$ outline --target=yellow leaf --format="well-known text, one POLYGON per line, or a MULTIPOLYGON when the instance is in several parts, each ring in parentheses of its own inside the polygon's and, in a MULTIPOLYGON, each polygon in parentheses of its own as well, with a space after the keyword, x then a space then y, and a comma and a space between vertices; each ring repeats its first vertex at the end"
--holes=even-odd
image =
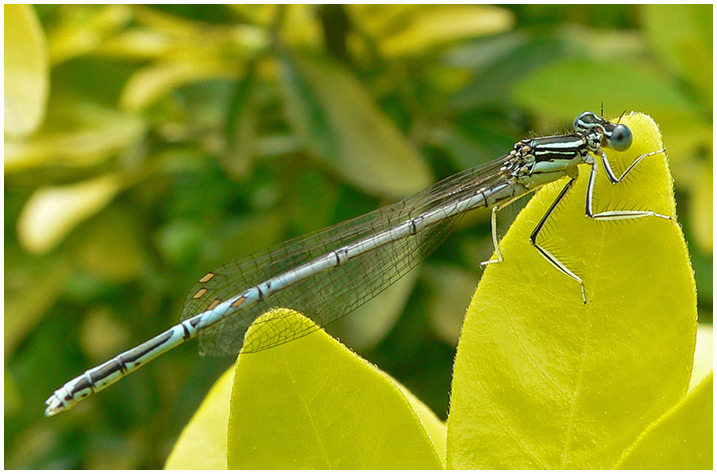
POLYGON ((689 390, 693 389, 713 371, 713 328, 712 324, 700 324, 698 326, 696 342, 694 354, 694 362, 690 381, 689 390))
POLYGON ((6 173, 25 171, 30 168, 49 166, 78 167, 93 166, 134 146, 143 136, 146 130, 146 121, 141 117, 120 112, 88 103, 74 102, 64 104, 59 107, 53 107, 46 124, 39 132, 26 139, 6 140, 4 149, 5 155, 4 168, 6 173))
POLYGON ((237 74, 237 70, 229 65, 213 59, 203 60, 198 57, 191 60, 187 58, 176 60, 165 60, 141 69, 130 78, 127 83, 120 99, 120 107, 128 111, 137 111, 145 108, 162 98, 174 89, 189 83, 204 80, 220 78, 234 78, 237 74))
POLYGON ((273 5, 277 8, 272 13, 275 19, 278 12, 278 8, 283 8, 281 33, 282 39, 285 43, 297 49, 316 50, 322 44, 323 38, 322 31, 317 21, 316 6, 308 4, 292 4, 290 5, 273 5))
POLYGON ((508 30, 513 26, 515 20, 511 12, 501 8, 485 5, 437 5, 429 7, 425 5, 416 7, 406 19, 402 26, 397 28, 394 22, 393 29, 381 43, 382 52, 388 56, 397 56, 409 54, 425 54, 432 48, 439 47, 451 42, 495 34, 508 30))
POLYGON ((124 180, 119 175, 106 175, 86 181, 66 186, 56 186, 40 188, 32 195, 21 212, 18 221, 18 237, 20 242, 29 252, 39 254, 48 252, 58 244, 76 225, 105 207, 123 187, 124 180))
MULTIPOLYGON (((424 421, 418 414, 425 415, 427 410, 414 409, 397 385, 387 376, 317 328, 309 335, 265 351, 241 354, 237 362, 229 424, 228 465, 230 469, 330 468, 335 469, 437 469, 443 467, 435 446, 423 423, 430 423, 435 427, 430 431, 440 438, 440 428, 435 429, 436 420, 424 421)), ((244 346, 254 344, 278 330, 299 331, 314 326, 313 322, 290 310, 276 310, 261 317, 251 326, 246 335, 244 346)))
POLYGON ((118 4, 84 7, 69 6, 58 11, 58 18, 48 36, 50 59, 51 63, 55 65, 95 51, 106 39, 111 38, 133 21, 133 7, 118 4))
MULTIPOLYGON (((292 467, 333 465, 390 467, 395 465, 440 468, 445 460, 445 426, 430 409, 400 384, 343 347, 320 329, 307 336, 257 354, 246 354, 218 380, 181 434, 165 465, 165 469, 227 469, 227 422, 230 430, 230 465, 263 467, 270 466, 292 467), (307 414, 310 405, 333 405, 334 409, 307 414), (306 446, 320 447, 313 444, 318 440, 323 443, 323 452, 301 450, 306 446), (291 367, 287 357, 297 357, 298 367, 291 367), (318 422, 323 416, 333 420, 328 426, 318 422), (389 449, 394 442, 402 445, 395 451, 389 449), (376 410, 383 412, 383 416, 371 417, 376 410), (309 391, 315 394, 310 399, 304 398, 309 391), (333 432, 341 432, 341 436, 333 437, 333 432), (293 453, 300 457, 286 457, 293 453), (254 419, 260 424, 252 426, 254 419)), ((304 327, 313 323, 292 310, 276 310, 259 318, 247 333, 247 339, 264 337, 264 332, 276 330, 266 321, 280 322, 287 331, 295 324, 304 327)))
POLYGON ((89 308, 82 322, 79 339, 83 352, 89 356, 90 360, 106 360, 117 354, 129 345, 131 341, 130 334, 131 323, 127 323, 114 314, 112 310, 106 306, 99 305, 89 308))
POLYGON ((278 9, 282 8, 282 5, 272 4, 231 4, 226 6, 235 12, 239 17, 246 18, 253 24, 259 25, 265 28, 269 28, 272 22, 276 17, 278 9))
POLYGON ((39 127, 45 115, 49 88, 49 67, 47 47, 45 37, 34 9, 28 5, 4 5, 5 48, 4 111, 5 133, 11 136, 21 136, 29 134, 39 127))
POLYGON ((439 419, 433 411, 404 386, 394 379, 385 374, 399 387, 404 395, 419 418, 432 442, 443 466, 446 464, 446 432, 447 428, 445 423, 439 419))
MULTIPOLYGON (((448 466, 456 468, 585 468, 598 469, 612 467, 624 450, 646 426, 683 396, 690 378, 696 330, 696 289, 686 245, 678 222, 654 217, 613 222, 596 221, 584 215, 588 169, 582 169, 579 181, 560 204, 538 241, 584 280, 588 302, 584 305, 579 284, 553 267, 537 252, 528 238, 566 181, 545 187, 528 203, 501 243, 505 261, 487 268, 466 316, 456 357, 448 431, 448 466)), ((611 185, 601 170, 595 187, 596 211, 611 209, 646 209, 675 216, 673 185, 664 153, 646 158, 621 185, 611 185)), ((624 170, 638 155, 663 148, 657 125, 645 115, 630 115, 623 118, 634 134, 634 145, 624 153, 607 152, 616 170, 624 170)))
POLYGON ((165 469, 172 470, 186 469, 199 470, 227 468, 227 425, 229 417, 230 400, 234 376, 234 368, 229 368, 214 385, 181 434, 166 462, 165 469))
POLYGON ((713 470, 713 374, 709 374, 701 383, 641 434, 635 443, 621 459, 615 468, 627 470, 713 470))
MULTIPOLYGON (((229 417, 229 409, 236 366, 226 371, 214 385, 201 405, 181 434, 165 465, 165 469, 226 469, 227 443, 227 425, 229 417)), ((428 407, 404 387, 387 375, 382 374, 398 386, 419 418, 436 449, 441 461, 445 463, 445 426, 428 407)))
POLYGON ((181 46, 188 46, 184 44, 177 44, 177 40, 157 31, 145 28, 133 28, 121 32, 106 40, 97 50, 97 54, 104 56, 119 58, 128 58, 134 60, 151 60, 160 58, 165 55, 169 54, 175 49, 181 46))

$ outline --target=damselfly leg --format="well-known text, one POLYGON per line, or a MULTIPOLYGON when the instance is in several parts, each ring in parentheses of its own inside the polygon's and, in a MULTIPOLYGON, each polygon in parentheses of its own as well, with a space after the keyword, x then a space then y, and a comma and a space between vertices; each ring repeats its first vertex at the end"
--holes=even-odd
MULTIPOLYGON (((562 262, 547 249, 538 243, 539 235, 561 201, 573 186, 577 178, 577 168, 576 173, 566 184, 540 220, 530 236, 530 242, 543 257, 557 269, 580 284, 583 302, 587 304, 586 291, 584 281, 581 277, 562 262)), ((627 209, 602 211, 596 214, 593 209, 595 184, 599 162, 593 159, 586 195, 586 216, 593 219, 606 221, 613 220, 635 219, 653 216, 666 219, 674 220, 674 217, 648 210, 631 210, 627 209)), ((609 181, 614 185, 621 183, 624 179, 641 161, 648 157, 656 155, 665 151, 663 149, 644 154, 635 159, 619 177, 614 172, 604 151, 599 148, 597 150, 609 181)), ((497 257, 480 264, 485 265, 502 262, 503 258, 499 248, 499 243, 497 239, 495 215, 502 206, 494 206, 491 215, 492 237, 497 257)))
MULTIPOLYGON (((591 218, 598 220, 615 220, 632 219, 652 216, 667 219, 674 220, 674 217, 658 213, 654 211, 626 210, 612 210, 595 213, 593 210, 593 199, 595 182, 597 174, 598 163, 594 162, 591 169, 586 198, 586 215, 591 218)), ((625 170, 619 178, 615 174, 604 151, 600 149, 601 160, 607 176, 610 181, 613 185, 619 184, 642 160, 650 156, 656 155, 665 151, 665 149, 659 150, 644 154, 635 159, 631 165, 625 170)))
POLYGON ((497 213, 505 206, 494 206, 491 210, 491 236, 494 249, 494 253, 496 254, 496 258, 486 261, 480 262, 481 268, 491 264, 503 262, 503 257, 499 245, 499 240, 497 234, 497 213))
POLYGON ((559 204, 561 200, 565 197, 570 189, 574 186, 577 176, 571 178, 562 189, 557 197, 550 206, 530 235, 530 242, 544 258, 560 271, 573 279, 579 283, 581 287, 581 291, 583 302, 587 304, 585 287, 583 279, 571 270, 549 251, 537 243, 537 239, 539 234, 552 214, 559 204))

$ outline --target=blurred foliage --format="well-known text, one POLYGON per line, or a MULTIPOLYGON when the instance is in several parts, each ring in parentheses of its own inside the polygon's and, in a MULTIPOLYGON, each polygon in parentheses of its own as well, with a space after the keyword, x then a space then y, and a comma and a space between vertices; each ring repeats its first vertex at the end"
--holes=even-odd
MULTIPOLYGON (((49 420, 42 416, 44 399, 67 380, 116 353, 159 333, 177 320, 187 289, 211 267, 286 239, 366 212, 416 192, 435 180, 503 154, 518 138, 563 130, 580 111, 605 109, 607 117, 633 110, 649 113, 662 128, 677 190, 679 218, 689 243, 698 286, 701 323, 712 323, 712 5, 449 6, 364 5, 224 6, 45 6, 5 6, 5 466, 11 468, 149 468, 162 466, 180 431, 214 381, 233 360, 198 358, 195 343, 188 343, 68 413, 49 420)), ((328 329, 409 388, 443 417, 446 413, 455 340, 461 322, 455 313, 460 296, 446 293, 443 275, 465 290, 463 309, 479 277, 479 263, 491 253, 486 212, 466 217, 453 237, 419 270, 412 287, 389 293, 373 323, 351 314, 328 329)))

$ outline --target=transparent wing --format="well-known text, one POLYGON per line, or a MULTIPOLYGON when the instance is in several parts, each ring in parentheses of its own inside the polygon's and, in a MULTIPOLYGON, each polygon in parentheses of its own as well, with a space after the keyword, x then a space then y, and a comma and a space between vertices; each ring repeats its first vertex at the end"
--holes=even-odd
MULTIPOLYGON (((228 317, 200 333, 200 350, 205 355, 232 355, 240 352, 257 352, 302 337, 308 333, 293 333, 284 327, 280 318, 266 320, 261 323, 271 325, 272 330, 264 331, 266 339, 242 349, 244 334, 255 318, 273 308, 282 307, 296 309, 323 326, 341 317, 366 302, 396 281, 425 258, 445 239, 460 216, 453 216, 423 229, 410 239, 402 239, 364 253, 343 265, 299 281, 228 317)), ((199 280, 189 292, 180 318, 186 320, 276 275, 317 258, 343 246, 396 226, 433 208, 459 200, 481 188, 505 179, 501 170, 506 158, 502 157, 484 165, 458 173, 401 202, 228 263, 210 271, 214 276, 208 281, 199 280), (201 289, 205 289, 201 297, 196 296, 201 289)))

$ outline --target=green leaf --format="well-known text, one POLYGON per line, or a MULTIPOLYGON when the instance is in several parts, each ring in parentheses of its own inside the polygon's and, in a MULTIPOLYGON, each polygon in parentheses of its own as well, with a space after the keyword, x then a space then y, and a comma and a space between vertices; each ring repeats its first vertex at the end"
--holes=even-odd
MULTIPOLYGON (((547 263, 527 239, 565 182, 547 186, 533 198, 500 243, 505 261, 487 268, 467 314, 457 352, 448 425, 448 466, 455 468, 562 468, 609 469, 644 428, 678 401, 686 391, 690 377, 696 330, 696 291, 688 254, 679 223, 654 217, 618 222, 601 222, 585 217, 585 200, 588 170, 583 169, 579 180, 550 219, 538 242, 584 279, 588 303, 582 301, 579 284, 547 263)), ((595 187, 596 211, 608 209, 646 209, 675 216, 673 185, 664 153, 646 158, 621 185, 611 185, 601 170, 595 187)), ((645 115, 628 115, 621 120, 633 130, 634 144, 626 153, 607 152, 614 169, 621 171, 640 154, 663 148, 656 124, 645 115)))
POLYGON ((49 90, 49 67, 47 46, 43 31, 33 7, 26 5, 4 5, 5 48, 4 111, 5 133, 11 136, 21 136, 29 134, 39 127, 45 115, 49 90))
POLYGON ((216 234, 211 244, 205 244, 205 257, 216 265, 227 255, 248 255, 262 250, 281 240, 285 233, 287 222, 287 216, 281 212, 264 212, 239 217, 232 219, 228 219, 216 230, 216 234))
POLYGON ((322 169, 310 168, 297 175, 296 182, 293 186, 294 196, 287 201, 288 208, 283 208, 282 212, 291 216, 292 224, 299 236, 331 225, 334 221, 340 202, 340 184, 329 177, 322 169))
POLYGON ((146 258, 143 254, 142 244, 139 238, 141 232, 136 217, 116 206, 111 207, 88 222, 82 233, 78 234, 73 247, 73 256, 77 265, 88 274, 113 282, 119 282, 131 280, 139 276, 146 258))
POLYGON ((713 218, 714 214, 713 201, 713 164, 712 160, 706 160, 697 164, 696 178, 694 184, 694 190, 689 201, 689 209, 691 216, 690 221, 695 244, 706 254, 711 255, 713 250, 713 218))
POLYGON ((22 397, 18 388, 15 380, 12 375, 10 370, 5 366, 4 375, 4 400, 5 406, 4 410, 5 416, 14 415, 22 408, 22 397))
MULTIPOLYGON (((446 56, 446 60, 451 66, 472 71, 473 76, 469 83, 451 99, 451 106, 460 110, 472 110, 477 107, 503 105, 509 100, 509 92, 513 89, 514 84, 534 70, 565 56, 567 48, 560 36, 554 32, 547 32, 535 37, 529 35, 524 31, 516 31, 511 33, 490 38, 477 42, 471 42, 452 49, 446 56)), ((488 123, 487 130, 495 132, 496 123, 488 123)))
POLYGON ((336 64, 312 59, 286 56, 282 58, 282 83, 285 96, 288 116, 313 152, 342 177, 366 192, 396 199, 402 198, 426 188, 432 181, 430 170, 418 152, 376 105, 366 89, 348 71, 336 64))
POLYGON ((640 61, 565 59, 545 66, 524 76, 516 84, 512 95, 516 101, 549 116, 556 117, 564 117, 566 113, 572 114, 576 110, 590 110, 605 100, 608 108, 621 108, 621 110, 650 110, 659 117, 666 116, 670 121, 687 120, 693 122, 698 120, 692 117, 694 104, 684 92, 673 84, 663 72, 648 61, 640 61), (560 101, 553 100, 560 96, 560 101))
POLYGON ((51 257, 42 258, 26 257, 19 262, 8 258, 6 262, 5 279, 6 283, 5 290, 4 349, 6 357, 10 356, 25 337, 38 323, 50 308, 52 308, 60 297, 72 272, 68 260, 51 257))
POLYGON ((674 71, 687 80, 700 95, 702 103, 711 111, 713 92, 713 57, 712 53, 713 33, 713 5, 682 5, 654 4, 656 5, 642 5, 641 10, 647 36, 662 60, 674 71))
POLYGON ((313 91, 308 78, 304 77, 296 63, 287 55, 281 55, 279 59, 281 68, 280 83, 284 95, 287 117, 292 121, 298 132, 318 156, 325 157, 330 157, 338 154, 336 139, 334 134, 330 133, 331 126, 326 113, 322 110, 322 106, 313 91))
POLYGON ((362 351, 375 345, 392 329, 403 312, 410 295, 414 287, 419 273, 416 268, 406 274, 399 280, 345 317, 334 322, 331 326, 331 332, 353 349, 358 351, 362 351))
POLYGON ((428 294, 428 307, 431 325, 439 337, 451 346, 455 346, 459 339, 461 328, 466 307, 476 289, 476 283, 480 278, 475 274, 455 265, 439 264, 437 265, 424 265, 422 275, 428 283, 431 290, 428 294))
POLYGON ((256 112, 253 100, 255 93, 256 74, 254 65, 250 65, 249 69, 246 75, 237 81, 227 112, 224 128, 224 135, 225 143, 219 159, 223 167, 229 175, 237 179, 246 178, 250 170, 253 158, 256 152, 257 145, 256 118, 256 112))
MULTIPOLYGON (((432 441, 418 413, 425 415, 425 410, 415 410, 396 384, 387 376, 317 328, 307 336, 261 352, 241 354, 236 367, 229 425, 228 468, 233 469, 329 468, 336 469, 437 469, 443 467, 435 447, 441 443, 432 441)), ((261 317, 250 327, 245 340, 245 347, 278 331, 302 331, 315 324, 294 311, 276 310, 261 317)))
POLYGON ((697 469, 712 470, 713 463, 713 374, 712 373, 676 405, 651 425, 637 440, 620 460, 615 468, 630 470, 678 470, 697 469))

